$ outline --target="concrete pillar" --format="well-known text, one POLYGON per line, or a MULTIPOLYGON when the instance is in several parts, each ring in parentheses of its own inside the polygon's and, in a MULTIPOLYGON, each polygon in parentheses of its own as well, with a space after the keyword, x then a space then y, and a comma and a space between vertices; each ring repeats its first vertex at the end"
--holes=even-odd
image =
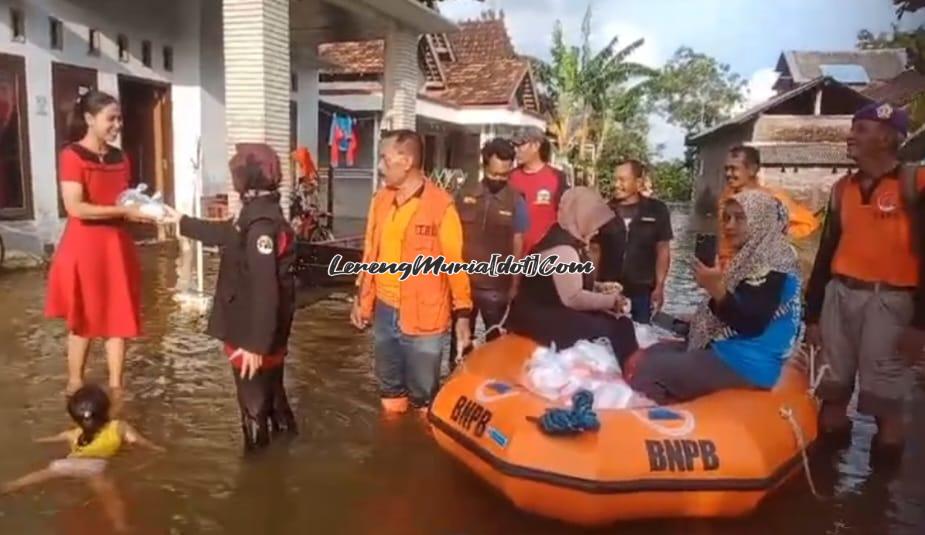
POLYGON ((297 108, 297 135, 298 145, 308 147, 317 165, 319 156, 318 123, 320 94, 319 83, 319 72, 318 68, 296 67, 296 71, 298 91, 296 96, 297 108))
POLYGON ((387 130, 402 129, 416 130, 416 103, 420 76, 417 58, 417 49, 418 37, 416 33, 394 26, 387 34, 385 41, 384 88, 383 113, 382 128, 387 130))
MULTIPOLYGON (((280 188, 283 211, 288 217, 290 201, 290 131, 289 112, 291 90, 289 0, 223 0, 223 33, 224 43, 226 119, 229 157, 234 153, 234 144, 242 142, 268 143, 279 155, 283 180, 280 188)), ((240 200, 229 183, 229 209, 234 215, 240 209, 240 200)))

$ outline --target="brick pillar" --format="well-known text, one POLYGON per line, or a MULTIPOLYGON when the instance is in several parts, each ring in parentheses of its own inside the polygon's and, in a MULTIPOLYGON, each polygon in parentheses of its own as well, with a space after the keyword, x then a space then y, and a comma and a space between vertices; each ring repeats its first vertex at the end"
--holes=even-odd
POLYGON ((390 130, 403 128, 416 130, 416 102, 420 75, 417 57, 418 34, 394 26, 388 33, 385 40, 384 91, 382 129, 390 130))
MULTIPOLYGON (((291 191, 290 166, 290 46, 289 0, 223 0, 223 24, 225 79, 225 108, 229 159, 233 155, 235 143, 244 142, 267 143, 276 151, 280 159, 283 181, 280 188, 283 211, 288 217, 291 191)), ((240 207, 240 200, 229 183, 229 211, 236 215, 240 207)))

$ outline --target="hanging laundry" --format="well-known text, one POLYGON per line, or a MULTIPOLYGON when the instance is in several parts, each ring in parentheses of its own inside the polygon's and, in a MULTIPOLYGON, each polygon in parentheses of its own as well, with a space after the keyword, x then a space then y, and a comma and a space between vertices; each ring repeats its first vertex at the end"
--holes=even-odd
POLYGON ((356 119, 348 115, 333 113, 332 118, 329 136, 329 143, 331 155, 331 167, 339 167, 340 163, 340 152, 346 152, 346 166, 354 166, 355 164, 358 147, 358 139, 356 125, 356 119))
POLYGON ((299 166, 298 172, 300 177, 305 177, 314 178, 317 174, 317 168, 310 152, 305 146, 299 146, 292 154, 292 158, 299 166))

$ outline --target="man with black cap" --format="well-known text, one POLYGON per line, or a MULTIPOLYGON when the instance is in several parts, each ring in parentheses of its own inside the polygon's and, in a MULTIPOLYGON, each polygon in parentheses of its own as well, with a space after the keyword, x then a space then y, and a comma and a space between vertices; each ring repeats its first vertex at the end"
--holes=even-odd
POLYGON ((212 309, 207 328, 208 334, 224 342, 226 355, 232 367, 242 422, 242 428, 247 452, 268 445, 271 431, 296 434, 296 423, 283 385, 283 369, 295 306, 295 280, 291 269, 295 259, 293 231, 283 215, 277 189, 281 179, 280 162, 274 150, 266 144, 236 144, 236 153, 229 163, 234 190, 241 196, 243 204, 236 221, 208 221, 185 216, 169 208, 169 219, 179 224, 179 234, 222 249, 212 309))
POLYGON ((925 299, 923 295, 923 264, 919 258, 921 193, 925 185, 925 172, 900 165, 897 154, 908 128, 908 114, 886 103, 874 103, 859 110, 854 116, 847 144, 848 156, 857 162, 859 171, 838 180, 832 189, 821 241, 807 289, 806 323, 808 343, 823 347, 817 367, 822 378, 817 393, 823 402, 819 425, 823 438, 850 439, 851 422, 846 413, 858 376, 858 412, 875 417, 879 429, 871 446, 873 462, 899 459, 904 440, 903 414, 905 397, 911 385, 911 371, 902 358, 919 358, 925 345, 925 299))
POLYGON ((533 246, 541 240, 556 221, 560 197, 569 186, 567 178, 563 172, 548 165, 552 146, 542 130, 536 127, 527 127, 515 134, 512 139, 520 166, 511 173, 510 185, 524 196, 528 206, 529 226, 523 237, 523 252, 530 255, 533 246))

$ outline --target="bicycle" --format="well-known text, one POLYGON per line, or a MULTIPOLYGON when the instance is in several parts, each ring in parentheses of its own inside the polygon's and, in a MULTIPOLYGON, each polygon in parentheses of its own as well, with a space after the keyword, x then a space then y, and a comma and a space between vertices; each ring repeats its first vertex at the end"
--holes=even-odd
POLYGON ((303 178, 298 183, 293 194, 293 201, 291 206, 292 218, 291 222, 299 238, 308 242, 329 241, 335 239, 332 228, 333 224, 332 214, 319 208, 319 204, 317 181, 303 178))

